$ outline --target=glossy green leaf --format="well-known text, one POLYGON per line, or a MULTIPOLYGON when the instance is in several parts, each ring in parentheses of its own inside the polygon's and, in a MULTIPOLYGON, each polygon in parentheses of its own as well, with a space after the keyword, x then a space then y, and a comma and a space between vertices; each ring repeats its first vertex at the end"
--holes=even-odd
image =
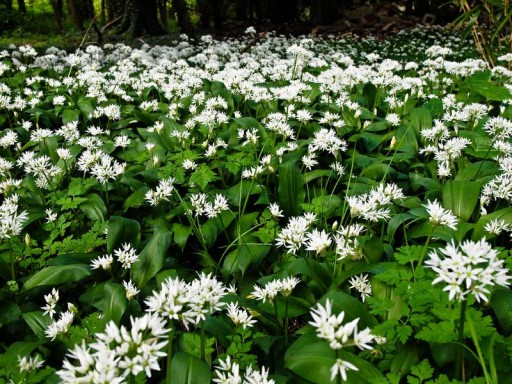
POLYGON ((501 328, 504 334, 508 336, 512 333, 512 289, 497 289, 492 295, 490 305, 494 312, 501 328))
POLYGON ((395 353, 390 367, 390 371, 402 377, 409 373, 412 366, 418 362, 418 354, 415 346, 407 344, 399 344, 397 349, 395 353))
POLYGON ((27 290, 40 286, 47 285, 57 285, 69 282, 75 282, 91 275, 91 270, 89 265, 79 264, 70 264, 72 265, 52 266, 44 268, 30 277, 24 284, 24 289, 27 290))
POLYGON ((126 296, 125 289, 123 285, 111 282, 108 282, 104 287, 104 297, 100 306, 103 313, 103 320, 105 324, 111 320, 118 324, 125 311, 127 307, 128 302, 126 296))
POLYGON ((305 199, 304 178, 302 173, 294 162, 289 161, 284 163, 279 166, 279 182, 278 191, 279 205, 287 215, 294 216, 299 216, 302 212, 302 204, 305 199))
POLYGON ((451 180, 447 180, 443 188, 443 204, 444 208, 449 209, 456 215, 464 220, 469 220, 475 209, 479 201, 481 187, 479 183, 470 181, 451 180))
POLYGON ((35 311, 33 312, 27 312, 22 314, 23 318, 27 324, 37 337, 40 341, 47 341, 45 333, 46 329, 50 326, 53 321, 49 316, 43 315, 43 311, 35 311))
POLYGON ((131 276, 133 281, 137 287, 141 288, 145 286, 147 282, 159 272, 163 266, 165 257, 172 240, 172 232, 171 232, 165 228, 157 227, 150 240, 139 255, 138 261, 131 266, 131 276))
POLYGON ((489 233, 483 228, 492 220, 502 220, 505 224, 512 225, 512 207, 507 207, 480 217, 475 226, 472 237, 472 240, 477 241, 486 236, 490 238, 489 233))
POLYGON ((172 359, 170 376, 171 374, 170 382, 174 384, 210 384, 211 376, 209 365, 204 361, 196 357, 184 352, 177 352, 172 359))
POLYGON ((190 226, 186 226, 180 223, 174 223, 172 226, 173 239, 176 244, 183 250, 185 247, 189 237, 194 229, 190 226))
POLYGON ((141 231, 140 225, 138 221, 119 216, 111 216, 108 222, 107 237, 107 252, 111 253, 118 248, 124 243, 130 243, 132 246, 137 247, 140 241, 141 231))
POLYGON ((88 195, 86 201, 80 204, 80 208, 85 215, 92 221, 105 221, 107 216, 107 208, 102 198, 97 194, 93 193, 88 195))
MULTIPOLYGON (((325 384, 331 382, 331 374, 330 370, 336 360, 336 353, 331 349, 326 341, 321 340, 314 334, 307 334, 302 336, 289 347, 284 357, 285 367, 304 379, 316 384, 325 384)), ((347 382, 353 384, 365 384, 381 380, 385 380, 383 374, 372 364, 350 352, 341 349, 337 351, 338 357, 355 365, 359 370, 347 370, 347 382)))
POLYGON ((145 201, 145 197, 146 193, 150 190, 150 188, 146 186, 142 186, 134 192, 129 196, 128 197, 123 204, 123 210, 126 211, 130 208, 137 207, 143 205, 145 201))

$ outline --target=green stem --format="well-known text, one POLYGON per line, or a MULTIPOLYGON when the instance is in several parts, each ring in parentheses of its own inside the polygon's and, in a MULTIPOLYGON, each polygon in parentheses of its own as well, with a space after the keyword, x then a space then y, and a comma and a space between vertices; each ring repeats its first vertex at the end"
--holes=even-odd
POLYGON ((9 238, 8 242, 9 248, 10 261, 11 273, 11 279, 12 281, 16 281, 15 270, 15 258, 14 254, 12 250, 12 246, 10 238, 9 238))
POLYGON ((461 303, 459 321, 458 339, 459 345, 459 350, 457 356, 457 362, 456 366, 457 372, 458 377, 465 383, 464 360, 464 331, 465 315, 467 302, 464 299, 461 303))
POLYGON ((174 332, 174 328, 172 322, 171 323, 171 330, 169 335, 167 348, 166 369, 166 384, 170 384, 172 383, 171 378, 171 363, 173 355, 172 356, 173 348, 173 340, 175 335, 174 332))
POLYGON ((289 331, 288 333, 289 323, 288 311, 289 303, 289 299, 287 295, 286 297, 285 310, 284 329, 285 340, 285 344, 288 345, 288 339, 289 331))
POLYGON ((206 347, 205 333, 204 320, 201 320, 200 329, 200 342, 201 354, 201 358, 204 362, 206 360, 205 358, 206 354, 205 351, 206 347))
POLYGON ((425 244, 423 248, 422 253, 418 262, 417 267, 421 266, 423 262, 425 256, 431 239, 436 226, 433 226, 428 236, 425 244))

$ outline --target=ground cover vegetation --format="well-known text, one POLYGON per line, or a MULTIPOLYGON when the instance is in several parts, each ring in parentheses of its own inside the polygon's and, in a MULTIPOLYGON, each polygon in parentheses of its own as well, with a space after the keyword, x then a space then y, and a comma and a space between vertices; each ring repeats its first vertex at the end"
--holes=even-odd
POLYGON ((288 38, 270 34, 248 47, 256 32, 252 27, 243 38, 218 41, 207 35, 195 41, 183 34, 168 46, 91 45, 69 53, 52 47, 39 54, 30 46, 13 46, 0 52, 0 282, 0 381, 18 383, 342 383, 505 383, 511 374, 512 346, 510 235, 512 231, 512 110, 510 54, 497 56, 494 68, 477 57, 473 43, 438 28, 416 28, 387 40, 340 38, 288 38))

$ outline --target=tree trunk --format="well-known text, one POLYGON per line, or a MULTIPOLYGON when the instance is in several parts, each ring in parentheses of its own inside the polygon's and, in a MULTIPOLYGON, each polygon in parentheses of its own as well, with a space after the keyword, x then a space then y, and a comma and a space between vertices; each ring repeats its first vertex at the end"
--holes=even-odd
POLYGON ((18 5, 18 9, 21 14, 25 14, 26 12, 26 5, 25 0, 17 0, 18 5))
POLYGON ((50 2, 53 10, 56 23, 59 33, 62 33, 63 29, 62 21, 63 17, 63 5, 62 0, 51 0, 50 2))
POLYGON ((167 1, 165 0, 158 0, 158 10, 160 19, 162 26, 166 28, 167 30, 168 24, 167 5, 167 1))
POLYGON ((172 3, 178 20, 178 24, 182 32, 189 32, 192 30, 192 26, 189 13, 187 7, 186 0, 173 0, 172 3))
POLYGON ((83 26, 83 18, 78 6, 76 0, 68 0, 68 8, 76 28, 80 31, 83 31, 84 27, 83 26))
POLYGON ((127 33, 133 37, 139 37, 145 34, 154 35, 163 34, 164 30, 161 26, 158 19, 157 0, 126 0, 124 10, 123 19, 119 28, 118 33, 127 33))
POLYGON ((107 23, 112 21, 121 16, 124 15, 125 5, 125 1, 123 0, 105 0, 106 2, 105 7, 108 18, 107 19, 107 23))
POLYGON ((282 23, 295 22, 297 15, 297 0, 276 0, 272 2, 270 14, 269 16, 271 21, 274 23, 282 23))

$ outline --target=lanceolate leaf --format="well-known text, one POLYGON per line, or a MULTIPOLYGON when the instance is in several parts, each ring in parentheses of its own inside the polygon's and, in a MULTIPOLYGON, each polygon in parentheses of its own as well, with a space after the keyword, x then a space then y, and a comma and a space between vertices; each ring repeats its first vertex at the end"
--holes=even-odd
POLYGON ((104 323, 108 323, 111 319, 118 324, 127 307, 127 300, 125 292, 125 288, 120 284, 110 282, 105 284, 104 291, 104 298, 101 305, 103 312, 103 319, 104 323))
POLYGON ((443 190, 443 204, 446 209, 452 210, 454 214, 465 220, 469 220, 479 200, 480 194, 480 183, 469 181, 449 180, 445 184, 443 190))
POLYGON ((72 265, 51 266, 47 267, 36 273, 25 282, 24 289, 27 290, 44 285, 57 285, 69 282, 75 282, 91 275, 91 270, 89 265, 81 264, 70 264, 72 265))
POLYGON ((171 364, 171 377, 169 382, 176 384, 210 384, 211 374, 209 365, 204 361, 196 357, 184 352, 179 352, 174 355, 171 364))
POLYGON ((136 286, 141 288, 160 271, 163 266, 165 257, 172 240, 172 233, 165 228, 161 227, 157 227, 152 237, 140 254, 137 262, 132 265, 131 270, 131 276, 136 286))
POLYGON ((284 212, 288 215, 293 216, 299 216, 302 212, 302 204, 305 198, 304 181, 303 174, 294 162, 285 162, 279 166, 279 185, 278 189, 279 203, 284 212))
POLYGON ((119 216, 111 216, 108 223, 107 236, 107 252, 112 253, 115 249, 119 247, 124 243, 130 243, 132 246, 137 247, 140 240, 140 225, 138 221, 119 216))

